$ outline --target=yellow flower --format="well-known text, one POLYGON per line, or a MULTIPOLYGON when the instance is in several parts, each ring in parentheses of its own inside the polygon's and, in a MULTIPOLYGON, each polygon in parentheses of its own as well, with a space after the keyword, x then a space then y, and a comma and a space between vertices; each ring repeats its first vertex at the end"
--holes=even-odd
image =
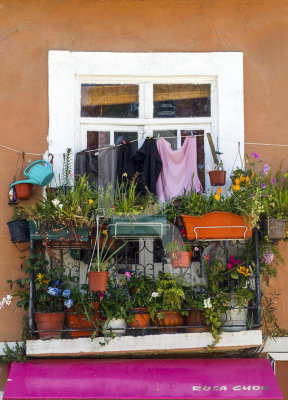
POLYGON ((240 175, 240 182, 241 182, 245 181, 245 177, 242 175, 240 175))
POLYGON ((122 175, 123 177, 127 177, 127 173, 125 171, 122 175))
POLYGON ((254 172, 252 170, 251 177, 252 179, 254 176, 254 172))
POLYGON ((107 230, 103 230, 102 232, 106 237, 108 233, 108 231, 107 230))
POLYGON ((241 189, 239 185, 235 184, 237 185, 233 185, 232 187, 234 191, 239 191, 241 189))
POLYGON ((220 195, 219 194, 215 194, 214 197, 218 202, 220 199, 220 195))
POLYGON ((239 266, 241 267, 237 268, 237 270, 239 273, 245 275, 243 276, 248 276, 250 275, 249 270, 248 268, 244 266, 239 266))
POLYGON ((220 186, 217 191, 217 194, 220 195, 222 191, 222 189, 220 186))
POLYGON ((38 273, 37 276, 37 280, 41 281, 44 277, 44 274, 38 273))
POLYGON ((238 186, 240 185, 240 179, 236 179, 235 181, 235 185, 238 186))
POLYGON ((91 205, 92 205, 94 201, 91 199, 88 200, 90 206, 91 205))
POLYGON ((248 175, 246 178, 246 182, 249 183, 250 183, 250 179, 248 175))

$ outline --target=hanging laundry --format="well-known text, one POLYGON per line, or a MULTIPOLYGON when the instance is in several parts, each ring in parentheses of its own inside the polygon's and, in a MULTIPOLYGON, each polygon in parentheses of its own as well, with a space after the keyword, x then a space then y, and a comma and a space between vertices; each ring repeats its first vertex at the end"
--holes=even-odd
POLYGON ((117 149, 117 178, 118 182, 121 182, 123 178, 123 173, 125 177, 125 180, 131 180, 135 174, 136 172, 135 166, 134 164, 133 157, 136 153, 137 148, 138 146, 137 142, 133 142, 125 144, 116 147, 117 149))
POLYGON ((196 137, 187 137, 184 142, 183 146, 179 149, 175 151, 171 149, 171 144, 163 138, 157 139, 157 148, 161 158, 163 166, 156 185, 157 194, 161 203, 172 198, 183 194, 184 190, 189 191, 192 187, 197 193, 202 192, 202 186, 198 177, 197 166, 197 146, 196 137))
POLYGON ((139 174, 137 186, 137 191, 142 194, 146 194, 146 186, 151 193, 156 194, 156 183, 162 168, 162 163, 161 158, 158 151, 156 141, 152 139, 146 138, 143 144, 140 149, 136 151, 136 154, 132 158, 134 162, 136 170, 139 174))
POLYGON ((83 176, 85 173, 88 178, 88 181, 91 187, 99 185, 101 187, 106 189, 110 183, 114 189, 116 179, 117 161, 117 154, 115 146, 109 146, 99 150, 99 151, 96 155, 89 151, 83 151, 76 154, 75 175, 83 176))

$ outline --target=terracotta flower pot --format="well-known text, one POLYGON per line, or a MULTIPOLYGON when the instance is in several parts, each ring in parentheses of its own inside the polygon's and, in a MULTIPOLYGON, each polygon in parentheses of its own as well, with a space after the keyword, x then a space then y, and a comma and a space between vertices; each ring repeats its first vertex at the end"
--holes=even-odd
POLYGON ((169 255, 172 267, 175 268, 188 268, 190 265, 192 254, 192 252, 186 251, 179 251, 175 252, 170 252, 169 255))
POLYGON ((160 333, 168 333, 177 332, 178 328, 174 329, 170 327, 177 327, 182 326, 184 325, 184 321, 182 316, 181 316, 180 312, 176 311, 163 311, 163 317, 164 318, 160 319, 157 317, 155 318, 154 323, 156 325, 162 328, 161 330, 160 328, 160 333), (162 329, 165 328, 165 327, 170 329, 162 329))
POLYGON ((252 237, 252 230, 249 226, 249 219, 244 220, 242 216, 231 213, 219 211, 220 212, 213 212, 202 215, 198 217, 187 215, 183 215, 181 216, 187 232, 187 237, 189 240, 202 239, 245 239, 252 237))
POLYGON ((68 310, 68 314, 67 318, 68 322, 68 328, 78 331, 70 331, 70 337, 72 338, 87 337, 91 337, 92 332, 96 330, 96 336, 100 335, 99 334, 99 325, 98 321, 100 318, 100 314, 99 309, 101 303, 95 302, 93 303, 95 311, 91 317, 90 322, 86 317, 84 313, 73 313, 73 310, 68 310), (89 330, 80 330, 82 329, 91 329, 89 330))
POLYGON ((150 315, 147 309, 148 308, 135 308, 134 311, 134 321, 128 324, 133 328, 146 328, 150 326, 150 315))
POLYGON ((35 313, 35 319, 39 333, 39 335, 40 339, 61 338, 65 314, 64 312, 58 312, 60 313, 54 312, 56 313, 35 313))
POLYGON ((108 280, 108 272, 106 271, 93 271, 88 273, 88 278, 89 290, 95 292, 100 291, 98 292, 102 292, 106 291, 108 280))
POLYGON ((222 170, 218 170, 214 171, 209 171, 210 182, 211 186, 224 186, 226 182, 226 171, 222 170))
POLYGON ((16 195, 17 193, 17 199, 22 200, 27 200, 30 198, 32 190, 32 187, 33 185, 29 183, 20 183, 15 185, 16 195))
POLYGON ((185 322, 187 326, 189 326, 190 327, 185 329, 185 332, 189 333, 198 332, 209 332, 211 329, 206 323, 205 319, 203 315, 203 311, 199 310, 191 309, 189 312, 188 316, 185 317, 185 322))

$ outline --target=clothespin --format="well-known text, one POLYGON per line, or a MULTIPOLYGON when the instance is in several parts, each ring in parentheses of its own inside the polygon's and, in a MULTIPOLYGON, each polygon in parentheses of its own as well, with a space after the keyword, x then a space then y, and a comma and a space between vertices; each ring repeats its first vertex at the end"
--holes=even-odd
POLYGON ((123 138, 123 144, 126 144, 126 142, 123 138))
POLYGON ((151 136, 148 136, 149 139, 151 139, 151 136))
POLYGON ((157 141, 160 137, 160 133, 158 133, 157 137, 157 141))
POLYGON ((194 134, 192 130, 190 132, 192 139, 194 136, 194 134))

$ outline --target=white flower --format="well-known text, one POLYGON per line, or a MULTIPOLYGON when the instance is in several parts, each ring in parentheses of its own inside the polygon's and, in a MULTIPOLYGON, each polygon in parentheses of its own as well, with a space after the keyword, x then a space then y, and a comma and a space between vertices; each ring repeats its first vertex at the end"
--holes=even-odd
POLYGON ((5 304, 9 306, 11 303, 13 297, 12 295, 8 295, 5 297, 3 297, 2 301, 0 303, 0 311, 4 306, 5 304))
POLYGON ((60 201, 56 198, 53 200, 52 201, 53 205, 56 207, 60 204, 60 201))
POLYGON ((159 297, 159 293, 157 292, 153 292, 151 295, 151 297, 155 298, 159 297))
POLYGON ((59 204, 59 207, 62 211, 63 205, 63 204, 59 204))
POLYGON ((205 309, 210 308, 208 309, 212 308, 212 306, 211 299, 209 298, 205 299, 204 300, 204 307, 205 309))

